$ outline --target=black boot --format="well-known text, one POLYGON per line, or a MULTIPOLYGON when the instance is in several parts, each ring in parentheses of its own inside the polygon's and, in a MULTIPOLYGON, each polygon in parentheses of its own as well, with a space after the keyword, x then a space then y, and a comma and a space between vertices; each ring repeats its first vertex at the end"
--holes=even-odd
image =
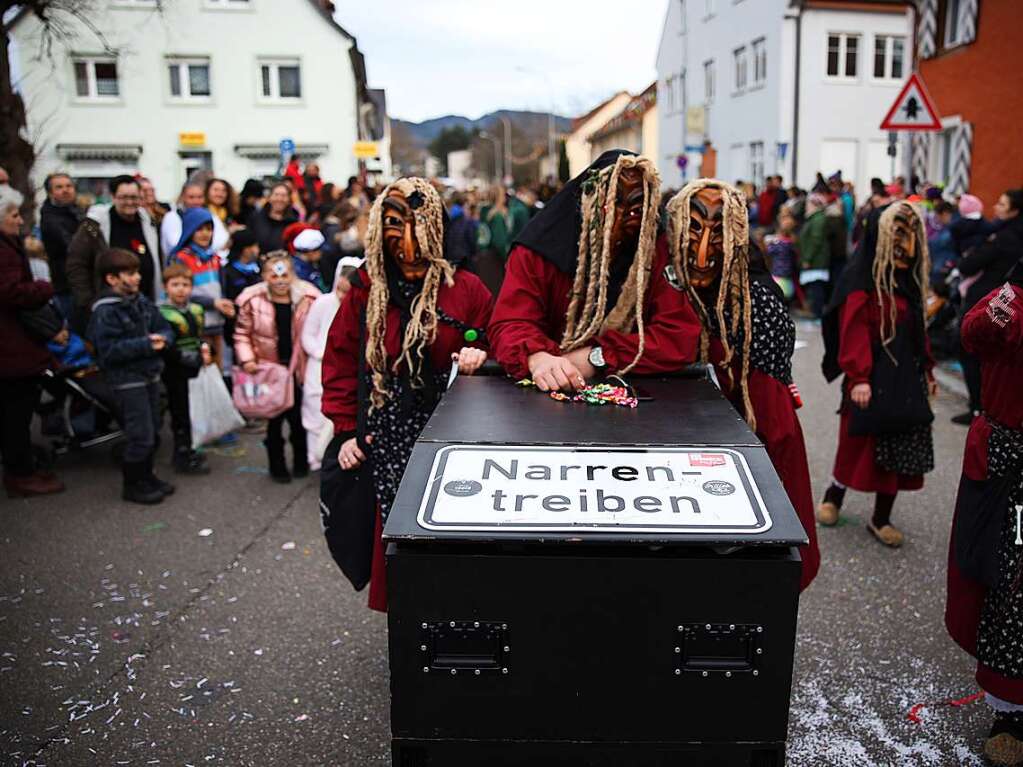
POLYGON ((194 475, 204 475, 210 473, 210 468, 204 455, 196 451, 186 447, 180 447, 175 450, 173 461, 173 466, 176 473, 194 475))
POLYGON ((123 479, 122 499, 136 503, 149 505, 161 503, 165 495, 156 488, 151 486, 146 480, 146 471, 145 462, 129 462, 125 461, 122 465, 123 479))
POLYGON ((162 495, 167 496, 172 495, 175 491, 175 486, 158 478, 153 471, 154 455, 152 452, 145 463, 145 480, 150 486, 159 491, 162 495))
POLYGON ((288 471, 285 459, 283 440, 272 440, 268 438, 263 443, 267 451, 270 477, 276 482, 281 483, 289 483, 292 479, 292 474, 288 471))
POLYGON ((293 431, 290 437, 293 453, 293 476, 296 478, 303 478, 309 476, 309 471, 307 438, 307 434, 304 428, 300 428, 299 430, 293 431))

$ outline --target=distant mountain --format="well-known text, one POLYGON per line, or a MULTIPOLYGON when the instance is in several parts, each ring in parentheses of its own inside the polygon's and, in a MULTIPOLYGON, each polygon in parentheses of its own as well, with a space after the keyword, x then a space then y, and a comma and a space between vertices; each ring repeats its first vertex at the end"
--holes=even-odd
MULTIPOLYGON (((407 130, 406 134, 422 147, 426 147, 432 140, 446 128, 458 126, 470 131, 474 129, 504 129, 499 117, 507 117, 516 131, 528 135, 546 135, 548 128, 548 113, 510 110, 499 110, 482 116, 474 120, 458 115, 448 115, 423 121, 418 123, 392 118, 392 127, 396 124, 407 130)), ((559 134, 570 131, 571 119, 555 115, 555 129, 559 134)))

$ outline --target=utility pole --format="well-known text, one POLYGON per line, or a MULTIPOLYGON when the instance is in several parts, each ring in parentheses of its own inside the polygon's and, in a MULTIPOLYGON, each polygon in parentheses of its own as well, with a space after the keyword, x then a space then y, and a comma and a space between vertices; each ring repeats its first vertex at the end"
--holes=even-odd
MULTIPOLYGON (((498 115, 504 126, 504 177, 513 177, 512 171, 511 148, 511 124, 509 118, 504 115, 498 115)), ((505 181, 502 178, 502 183, 505 181)))
POLYGON ((480 131, 479 136, 484 139, 492 142, 494 153, 494 175, 500 185, 504 174, 502 166, 498 139, 487 131, 480 131))
POLYGON ((558 157, 555 152, 555 124, 552 104, 548 112, 548 157, 551 164, 552 175, 556 181, 558 174, 558 157))

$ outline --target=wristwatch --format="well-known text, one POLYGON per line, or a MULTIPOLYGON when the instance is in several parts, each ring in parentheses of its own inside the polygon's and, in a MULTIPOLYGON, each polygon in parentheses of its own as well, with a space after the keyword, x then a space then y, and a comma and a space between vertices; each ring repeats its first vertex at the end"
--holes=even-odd
POLYGON ((605 368, 607 364, 601 346, 593 346, 588 356, 588 361, 594 368, 599 369, 605 368))

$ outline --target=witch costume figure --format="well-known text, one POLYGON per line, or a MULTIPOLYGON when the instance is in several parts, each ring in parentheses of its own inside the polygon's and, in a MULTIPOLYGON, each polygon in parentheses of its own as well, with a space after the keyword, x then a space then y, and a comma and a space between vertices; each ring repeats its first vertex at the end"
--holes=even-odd
POLYGON ((666 238, 657 234, 659 178, 652 163, 629 152, 615 150, 603 153, 589 168, 568 183, 526 226, 509 255, 505 277, 488 330, 492 353, 508 374, 516 378, 531 378, 542 391, 571 391, 585 387, 587 380, 610 373, 653 374, 678 370, 694 360, 700 331, 698 320, 681 289, 669 285, 664 270, 669 260, 666 238))
POLYGON ((930 397, 937 392, 931 371, 934 365, 926 333, 925 305, 930 267, 923 219, 913 204, 900 201, 872 213, 862 245, 843 275, 822 323, 826 354, 821 368, 829 382, 843 374, 839 440, 831 482, 816 513, 821 525, 836 525, 847 488, 876 494, 874 512, 866 528, 885 546, 899 547, 905 535, 891 523, 891 514, 898 491, 922 489, 925 474, 934 468, 930 397))
POLYGON ((720 388, 764 444, 810 542, 800 550, 802 562, 801 589, 809 585, 819 569, 820 555, 817 544, 813 499, 804 438, 796 411, 796 390, 793 383, 791 365, 796 331, 784 295, 762 263, 750 259, 749 222, 744 195, 726 182, 702 178, 688 184, 668 202, 668 238, 672 257, 671 274, 685 289, 701 322, 700 361, 713 364, 720 388))
POLYGON ((423 178, 403 178, 388 186, 378 197, 370 212, 365 268, 359 271, 331 326, 324 354, 322 411, 334 423, 335 437, 324 456, 320 498, 325 532, 333 555, 358 590, 370 579, 369 607, 385 612, 387 601, 381 533, 415 442, 445 390, 451 366, 457 365, 459 374, 472 375, 486 360, 483 341, 492 306, 492 295, 474 274, 453 268, 443 257, 445 214, 438 192, 423 178))
POLYGON ((996 765, 1023 765, 1023 528, 1023 376, 1023 258, 1009 274, 1007 283, 976 304, 966 315, 961 326, 962 346, 979 360, 982 369, 981 414, 973 420, 967 438, 949 554, 946 626, 953 639, 977 660, 976 680, 996 714, 984 753, 996 765))

